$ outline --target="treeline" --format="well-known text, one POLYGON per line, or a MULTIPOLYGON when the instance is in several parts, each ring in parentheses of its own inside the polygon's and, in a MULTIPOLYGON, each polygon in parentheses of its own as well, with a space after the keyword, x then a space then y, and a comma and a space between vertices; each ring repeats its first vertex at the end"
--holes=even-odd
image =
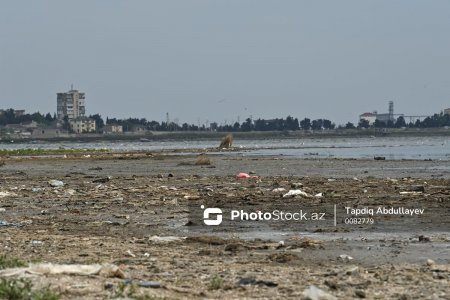
POLYGON ((38 112, 31 114, 24 114, 16 115, 14 109, 8 109, 0 112, 0 125, 15 124, 28 123, 34 121, 37 123, 47 125, 52 125, 56 118, 55 114, 52 116, 49 112, 45 115, 38 112))
POLYGON ((315 130, 328 129, 334 129, 336 125, 329 120, 323 119, 311 120, 307 118, 299 122, 299 120, 290 116, 285 118, 267 119, 258 119, 253 121, 252 119, 248 118, 242 123, 236 122, 233 124, 220 125, 217 123, 212 123, 207 126, 204 124, 199 126, 192 124, 184 123, 180 125, 173 122, 166 122, 148 121, 144 118, 140 119, 134 118, 123 119, 109 118, 106 119, 106 124, 115 124, 122 125, 124 131, 136 131, 136 128, 141 128, 145 130, 160 131, 204 131, 211 130, 215 131, 232 132, 265 131, 284 131, 288 130, 293 131, 302 129, 307 130, 311 129, 315 130))

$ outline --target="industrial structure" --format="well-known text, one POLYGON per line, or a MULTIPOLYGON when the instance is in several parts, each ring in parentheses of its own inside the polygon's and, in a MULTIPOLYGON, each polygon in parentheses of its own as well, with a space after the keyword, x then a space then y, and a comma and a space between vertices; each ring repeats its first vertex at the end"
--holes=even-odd
POLYGON ((373 125, 376 121, 382 122, 386 124, 391 123, 395 123, 398 117, 403 117, 405 121, 411 123, 417 121, 415 120, 419 120, 421 121, 430 116, 420 115, 413 115, 395 114, 394 111, 394 103, 393 101, 389 101, 388 106, 388 113, 382 113, 380 114, 376 112, 378 111, 368 112, 364 113, 359 116, 359 120, 364 120, 368 121, 369 125, 373 125))

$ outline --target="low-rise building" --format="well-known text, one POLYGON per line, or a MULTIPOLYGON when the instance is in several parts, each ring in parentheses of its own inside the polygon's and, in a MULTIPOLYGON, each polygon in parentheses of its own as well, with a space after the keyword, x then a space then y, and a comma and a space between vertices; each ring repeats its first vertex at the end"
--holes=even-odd
POLYGON ((448 109, 444 109, 444 115, 450 115, 450 108, 446 108, 448 109))
POLYGON ((122 125, 114 124, 108 124, 103 127, 103 132, 106 134, 114 134, 123 133, 123 127, 122 125))
POLYGON ((96 131, 96 124, 94 119, 92 119, 85 117, 80 117, 69 121, 71 131, 77 133, 91 133, 96 131))
POLYGON ((377 118, 377 114, 376 112, 370 113, 371 112, 368 112, 364 113, 359 116, 359 120, 367 120, 369 124, 369 125, 373 125, 375 122, 377 118))

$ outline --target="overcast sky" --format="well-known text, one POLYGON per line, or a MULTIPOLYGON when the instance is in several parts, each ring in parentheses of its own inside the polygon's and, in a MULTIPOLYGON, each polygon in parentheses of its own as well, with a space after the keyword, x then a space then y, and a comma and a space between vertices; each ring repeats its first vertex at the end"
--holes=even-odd
POLYGON ((0 5, 0 108, 12 107, 29 111, 56 112, 56 93, 69 90, 71 85, 86 93, 87 113, 99 113, 104 117, 144 117, 150 120, 163 121, 168 111, 172 120, 193 123, 211 121, 234 123, 239 115, 241 122, 250 115, 254 118, 294 117, 327 118, 339 123, 356 122, 359 114, 368 111, 386 112, 389 100, 395 101, 395 113, 429 115, 450 106, 450 0, 376 0, 370 1, 272 0, 205 0, 117 1, 113 0, 35 1, 1 0, 0 5))

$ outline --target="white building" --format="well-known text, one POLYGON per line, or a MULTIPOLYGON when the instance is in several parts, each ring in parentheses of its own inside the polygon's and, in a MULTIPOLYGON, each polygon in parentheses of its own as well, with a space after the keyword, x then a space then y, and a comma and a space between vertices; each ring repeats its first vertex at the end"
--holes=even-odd
POLYGON ((369 126, 370 125, 374 124, 377 118, 377 114, 376 112, 370 113, 371 112, 368 112, 361 114, 359 117, 360 120, 366 120, 369 122, 369 126))
POLYGON ((122 125, 112 124, 108 124, 103 127, 103 132, 108 134, 112 134, 123 133, 123 127, 122 125))
POLYGON ((80 117, 69 121, 71 131, 75 132, 76 133, 91 133, 96 131, 96 124, 94 119, 92 119, 84 117, 80 117))

